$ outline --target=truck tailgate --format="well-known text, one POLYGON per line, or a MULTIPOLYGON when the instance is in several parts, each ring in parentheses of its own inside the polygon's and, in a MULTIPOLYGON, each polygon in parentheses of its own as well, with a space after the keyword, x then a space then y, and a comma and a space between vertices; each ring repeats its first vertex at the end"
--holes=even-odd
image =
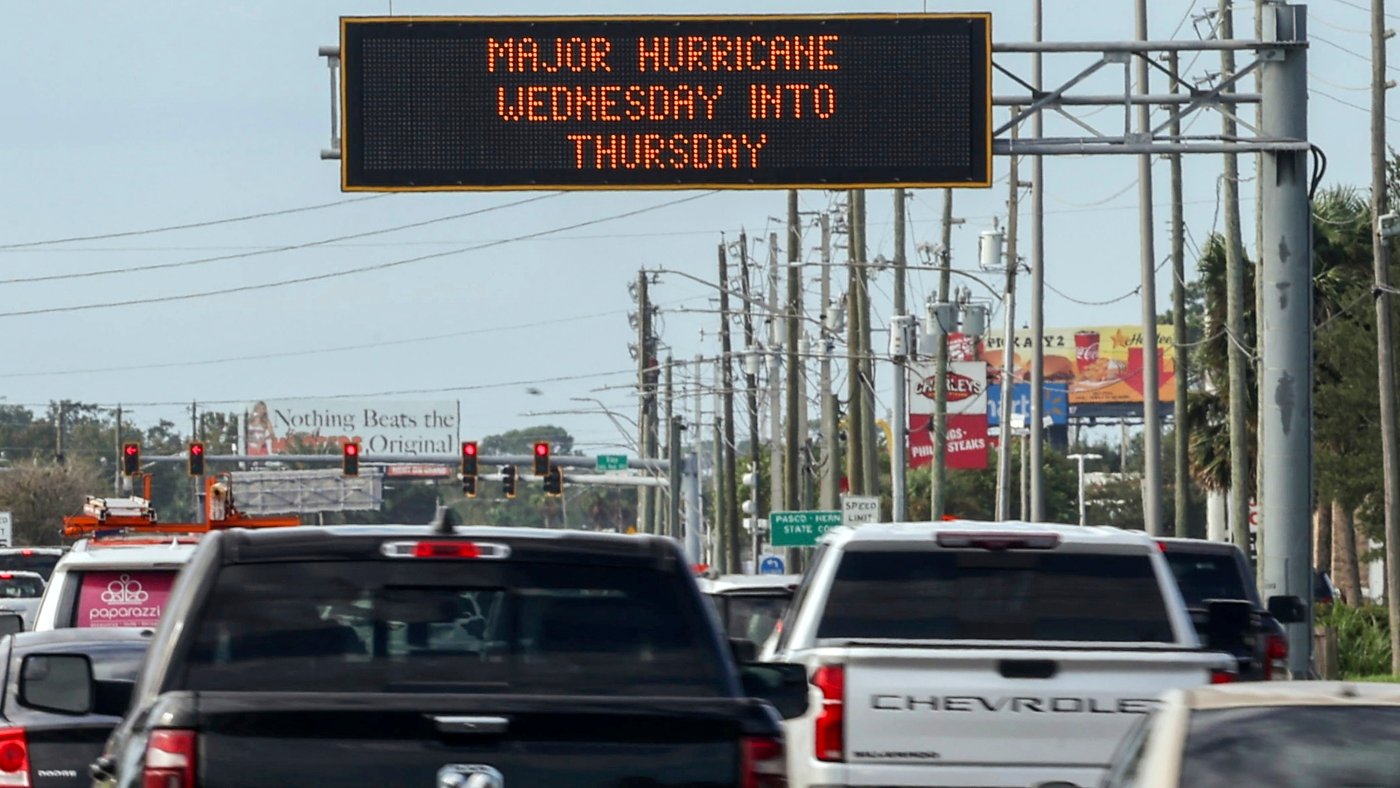
POLYGON ((746 716, 763 710, 743 701, 567 699, 567 714, 550 710, 560 705, 549 698, 378 696, 370 703, 351 697, 275 697, 233 693, 199 697, 198 754, 200 785, 209 788, 260 785, 348 786, 387 785, 437 788, 446 774, 481 771, 498 776, 505 785, 617 786, 623 783, 654 786, 739 785, 741 764, 740 748, 746 716))
POLYGON ((1047 650, 990 646, 969 648, 965 642, 954 647, 909 647, 892 651, 888 646, 821 649, 817 661, 845 664, 846 722, 846 756, 853 769, 860 764, 908 764, 1015 767, 1068 766, 1099 768, 1107 764, 1120 738, 1140 715, 1153 709, 1157 695, 1166 689, 1209 684, 1211 668, 1228 665, 1228 657, 1194 650, 1065 648, 1061 643, 1047 650))

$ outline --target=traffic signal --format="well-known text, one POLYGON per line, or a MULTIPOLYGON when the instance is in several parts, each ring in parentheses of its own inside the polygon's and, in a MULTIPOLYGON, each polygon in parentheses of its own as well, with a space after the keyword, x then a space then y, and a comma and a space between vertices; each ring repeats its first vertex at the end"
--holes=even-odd
POLYGON ((122 462, 122 470, 125 475, 130 476, 137 475, 140 471, 140 443, 132 442, 123 443, 122 462))
POLYGON ((188 448, 188 471, 191 476, 203 476, 205 473, 205 446, 203 442, 191 442, 188 448))
POLYGON ((342 445, 342 463, 343 475, 348 476, 359 476, 360 445, 355 442, 344 442, 342 445))
POLYGON ((464 476, 462 480, 462 487, 464 496, 469 499, 477 497, 477 476, 464 476))
POLYGON ((464 479, 468 477, 475 478, 478 474, 478 444, 474 441, 467 441, 461 443, 461 474, 464 479))
POLYGON ((547 496, 561 496, 563 493, 563 476, 562 469, 557 466, 551 466, 548 471, 544 476, 544 490, 547 496))
POLYGON ((533 465, 534 475, 543 477, 549 473, 551 465, 550 460, 550 453, 551 447, 549 442, 543 441, 534 442, 533 459, 533 465))
POLYGON ((514 499, 516 495, 517 469, 514 465, 508 465, 501 468, 501 476, 504 496, 509 499, 514 499))

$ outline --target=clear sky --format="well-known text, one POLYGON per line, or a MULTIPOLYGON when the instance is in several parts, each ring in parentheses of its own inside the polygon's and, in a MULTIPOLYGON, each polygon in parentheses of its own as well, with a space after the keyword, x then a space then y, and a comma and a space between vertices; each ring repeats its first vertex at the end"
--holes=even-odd
MULTIPOLYGON (((607 419, 585 415, 529 416, 586 407, 570 398, 593 397, 632 415, 628 284, 641 266, 670 268, 714 280, 716 244, 744 229, 762 240, 786 211, 783 192, 572 193, 505 208, 535 195, 429 193, 370 197, 341 193, 338 164, 318 158, 329 137, 329 79, 316 47, 337 42, 339 15, 615 13, 693 12, 992 11, 996 41, 1028 41, 1032 0, 825 2, 599 2, 374 0, 149 0, 126 2, 6 0, 1 38, 0 246, 126 232, 319 206, 326 207, 184 230, 0 249, 0 394, 8 403, 43 404, 58 398, 127 406, 137 421, 188 420, 178 402, 231 410, 247 400, 399 392, 393 399, 458 399, 464 439, 544 421, 560 422, 593 449, 620 439, 607 419), (585 223, 589 226, 371 272, 337 275, 355 269, 585 223), (254 253, 487 210, 480 214, 303 249, 254 253), (243 288, 245 292, 91 310, 90 305, 243 288), (241 256, 166 269, 82 277, 83 273, 241 256), (334 276, 309 283, 256 287, 318 274, 334 276)), ((1046 166, 1046 280, 1053 287, 1081 301, 1106 301, 1130 294, 1139 283, 1136 164, 1132 157, 1048 159, 1046 166)), ((1319 0, 1311 5, 1311 137, 1329 156, 1328 185, 1369 183, 1366 111, 1370 97, 1366 0, 1319 0)), ((679 360, 717 350, 711 288, 665 274, 651 290, 662 311, 662 338, 679 360)), ((1130 0, 1045 0, 1045 36, 1051 40, 1120 40, 1133 36, 1130 0)), ((953 264, 975 267, 976 234, 1005 213, 1007 160, 994 160, 995 189, 956 192, 953 264)), ((1200 243, 1218 225, 1218 156, 1187 159, 1185 197, 1190 238, 1200 243)), ((1047 327, 1139 321, 1138 298, 1089 307, 1050 291, 1045 302, 1047 327)), ((1209 27, 1191 18, 1216 1, 1153 0, 1150 37, 1194 39, 1209 27)), ((942 192, 922 191, 911 200, 911 246, 936 240, 942 192)), ((870 253, 891 255, 890 192, 870 192, 870 253)), ((1168 254, 1167 166, 1156 165, 1158 257, 1168 254)), ((1087 66, 1082 55, 1046 58, 1047 84, 1087 66)), ((889 319, 889 273, 874 282, 877 325, 889 319)), ((1220 69, 1217 56, 1187 57, 1197 78, 1220 69)), ((803 192, 801 210, 818 211, 832 204, 826 192, 803 192)), ((1118 109, 1088 117, 1107 133, 1122 127, 1118 109)), ((1252 34, 1252 2, 1238 2, 1236 31, 1252 34)), ((935 277, 912 276, 911 300, 922 301, 935 277)), ((1244 184, 1247 239, 1252 239, 1253 182, 1244 184)), ((1158 278, 1159 305, 1169 304, 1170 271, 1158 278)), ((1107 93, 1122 85, 1117 69, 1098 88, 1107 93)), ((1073 133, 1069 123, 1051 119, 1046 133, 1073 133)), ((1028 77, 1025 58, 997 61, 1028 77)), ((1219 129, 1218 116, 1202 115, 1197 129, 1219 129)), ((815 259, 816 232, 810 232, 803 259, 815 259)))

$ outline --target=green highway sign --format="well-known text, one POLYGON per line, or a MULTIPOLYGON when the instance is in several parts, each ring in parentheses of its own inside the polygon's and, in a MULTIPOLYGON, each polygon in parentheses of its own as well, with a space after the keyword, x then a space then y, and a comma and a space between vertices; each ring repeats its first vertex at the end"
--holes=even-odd
POLYGON ((841 511, 822 511, 773 512, 768 516, 771 533, 771 544, 775 547, 815 546, 820 537, 829 529, 842 525, 843 516, 841 511))
POLYGON ((596 459, 596 469, 600 471, 628 470, 628 458, 624 455, 598 455, 596 459))

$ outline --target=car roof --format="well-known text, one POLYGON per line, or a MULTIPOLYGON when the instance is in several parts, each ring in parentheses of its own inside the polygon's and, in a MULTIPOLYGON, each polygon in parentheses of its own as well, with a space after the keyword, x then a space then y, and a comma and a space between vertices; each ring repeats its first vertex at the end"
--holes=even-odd
POLYGON ((789 574, 773 575, 724 575, 713 578, 697 578, 703 592, 710 594, 730 594, 759 593, 778 591, 791 591, 803 580, 800 574, 789 574))
POLYGON ((526 527, 456 526, 448 534, 434 526, 412 525, 360 525, 356 526, 309 526, 257 529, 231 529, 214 533, 225 542, 225 559, 233 562, 279 560, 291 557, 380 557, 380 545, 387 540, 430 540, 434 538, 460 538, 506 542, 511 546, 512 556, 522 559, 592 555, 649 562, 680 557, 679 547, 669 538, 639 534, 620 534, 526 527))
POLYGON ((1290 681, 1286 682, 1253 682, 1203 687, 1177 691, 1184 705, 1193 710, 1223 709, 1273 706, 1356 705, 1373 706, 1377 705, 1400 706, 1400 685, 1374 682, 1324 681, 1290 681))
POLYGON ((154 628, 124 627, 110 627, 80 628, 66 627, 44 631, 27 631, 11 635, 15 650, 33 650, 41 648, 52 648, 58 650, 80 650, 91 645, 117 642, 148 643, 154 634, 154 628))
POLYGON ((181 565, 187 562, 197 546, 195 542, 170 538, 157 543, 145 541, 109 542, 102 540, 81 540, 59 560, 57 568, 114 568, 181 565))
POLYGON ((1243 551, 1233 543, 1194 538, 1178 537, 1157 537, 1156 541, 1164 547, 1167 553, 1176 552, 1221 553, 1238 553, 1243 551))
POLYGON ((8 547, 0 548, 0 555, 9 555, 13 554, 28 555, 61 555, 67 552, 69 548, 63 547, 8 547))
POLYGON ((1124 544, 1154 546, 1153 540, 1142 531, 1132 531, 1105 526, 1085 526, 1015 521, 992 522, 964 520, 935 522, 873 523, 853 527, 843 526, 828 531, 823 540, 836 544, 874 542, 928 541, 938 533, 957 532, 981 532, 1001 534, 1031 535, 1052 533, 1058 535, 1063 544, 1124 544))

